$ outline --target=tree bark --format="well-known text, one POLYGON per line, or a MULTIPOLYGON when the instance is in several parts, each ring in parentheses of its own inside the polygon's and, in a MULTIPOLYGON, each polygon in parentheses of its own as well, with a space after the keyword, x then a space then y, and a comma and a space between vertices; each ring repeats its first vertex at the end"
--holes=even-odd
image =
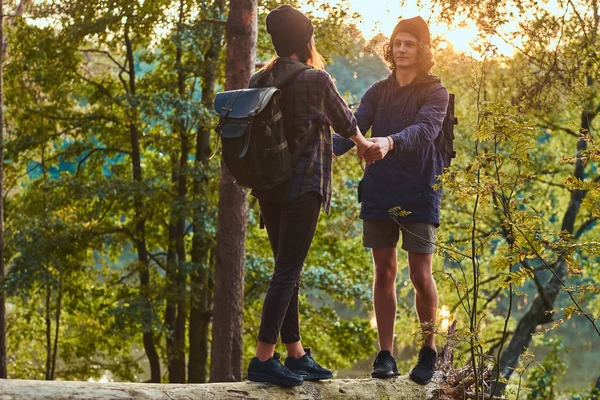
MULTIPOLYGON (((179 151, 172 152, 172 182, 175 195, 171 203, 167 271, 167 298, 166 323, 168 328, 167 341, 167 350, 169 377, 169 383, 184 383, 186 378, 185 357, 185 337, 187 310, 186 301, 186 283, 187 277, 184 266, 186 260, 185 243, 185 217, 183 211, 187 193, 187 164, 190 151, 189 139, 184 121, 183 112, 180 105, 175 109, 176 118, 173 125, 173 132, 177 134, 180 144, 179 151)), ((175 64, 176 74, 176 83, 180 102, 185 101, 185 75, 183 70, 182 59, 183 52, 181 40, 182 33, 181 29, 185 15, 184 1, 180 0, 178 21, 175 64)))
MULTIPOLYGON (((562 286, 560 281, 566 278, 568 271, 568 267, 562 258, 551 265, 555 273, 544 286, 545 298, 537 294, 526 313, 520 319, 509 344, 500 359, 500 370, 503 377, 509 379, 518 363, 521 354, 529 345, 533 334, 539 326, 553 321, 552 316, 549 312, 554 308, 554 304, 560 293, 562 286)), ((586 192, 581 190, 572 190, 570 199, 567 209, 563 217, 561 230, 570 234, 574 233, 576 219, 586 192)), ((582 153, 587 147, 587 142, 582 136, 577 143, 577 153, 573 176, 583 181, 585 164, 582 159, 582 153)), ((590 116, 586 109, 581 113, 580 134, 589 134, 590 122, 594 115, 590 116)), ((503 393, 506 387, 506 383, 498 382, 498 392, 503 393)))
MULTIPOLYGON (((212 289, 209 284, 209 277, 211 270, 209 255, 211 243, 206 237, 204 226, 206 218, 201 207, 195 207, 191 256, 193 268, 191 275, 191 288, 189 342, 188 381, 192 383, 203 383, 207 381, 209 327, 211 319, 211 308, 212 289)), ((220 24, 215 24, 211 32, 209 46, 204 56, 204 71, 201 85, 203 106, 208 110, 212 109, 212 104, 214 100, 218 61, 222 39, 224 31, 220 24)), ((197 131, 195 155, 195 175, 193 187, 195 203, 201 202, 203 187, 207 181, 206 176, 200 172, 208 165, 210 150, 210 138, 211 126, 201 122, 197 131)), ((214 3, 217 17, 221 17, 224 11, 224 0, 219 0, 214 3)))
MULTIPOLYGON (((215 288, 214 302, 217 306, 214 310, 211 353, 211 381, 216 382, 241 380, 243 304, 243 286, 245 243, 248 209, 246 189, 237 185, 223 162, 221 163, 220 204, 219 203, 216 255, 215 288)), ((254 69, 256 51, 257 25, 257 0, 231 0, 226 27, 227 56, 226 75, 226 90, 245 88, 254 69)))
POLYGON ((46 291, 45 316, 45 329, 46 351, 45 380, 52 380, 51 373, 52 346, 51 335, 51 312, 50 308, 51 300, 51 289, 50 282, 47 282, 46 291))
MULTIPOLYGON (((4 253, 4 180, 3 157, 4 131, 4 116, 3 111, 4 107, 3 86, 3 67, 5 51, 4 51, 4 24, 0 20, 0 44, 3 48, 0 51, 0 281, 4 281, 5 274, 4 253)), ((0 378, 4 380, 7 376, 6 361, 6 311, 5 304, 6 298, 4 290, 0 290, 0 378)), ((3 1, 0 0, 0 16, 4 15, 3 1)))
MULTIPOLYGON (((181 149, 177 173, 177 207, 175 233, 176 231, 175 243, 177 258, 177 273, 176 277, 177 301, 177 310, 175 335, 176 357, 174 365, 177 373, 176 382, 185 382, 186 373, 185 354, 185 339, 187 315, 186 292, 187 275, 185 265, 186 261, 185 240, 185 217, 184 210, 187 197, 188 161, 190 150, 190 142, 188 134, 188 128, 185 123, 184 112, 180 111, 180 116, 177 122, 181 149)), ((185 75, 182 62, 183 52, 181 36, 183 33, 181 29, 185 16, 185 1, 180 0, 179 36, 176 54, 177 78, 179 100, 183 102, 186 96, 185 75)))
POLYGON ((63 276, 61 271, 61 273, 58 290, 57 307, 55 314, 55 329, 54 342, 52 354, 51 376, 51 380, 55 380, 56 364, 58 357, 58 348, 60 328, 60 321, 62 309, 63 287, 63 276))
POLYGON ((136 95, 136 81, 133 45, 129 37, 129 27, 126 26, 124 36, 126 48, 126 55, 128 67, 129 82, 128 92, 130 99, 131 113, 129 125, 131 148, 132 173, 134 182, 139 186, 134 195, 135 242, 138 255, 140 283, 142 300, 144 306, 142 328, 144 349, 149 361, 151 374, 150 382, 159 383, 161 378, 159 357, 155 347, 152 328, 153 310, 149 299, 150 295, 150 278, 149 257, 145 237, 145 225, 146 219, 144 211, 144 201, 141 186, 143 182, 141 163, 140 137, 137 123, 139 119, 138 110, 134 100, 136 95))

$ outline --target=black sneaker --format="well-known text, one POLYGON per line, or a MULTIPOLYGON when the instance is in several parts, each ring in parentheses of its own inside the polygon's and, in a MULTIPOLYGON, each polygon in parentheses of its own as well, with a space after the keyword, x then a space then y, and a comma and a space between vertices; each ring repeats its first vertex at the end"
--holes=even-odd
POLYGON ((376 358, 373 364, 373 370, 371 376, 375 378, 387 378, 399 375, 396 362, 394 358, 389 351, 383 350, 378 353, 376 358))
POLYGON ((419 353, 418 357, 418 361, 415 367, 411 370, 409 375, 410 379, 419 384, 428 384, 431 380, 433 376, 435 369, 435 364, 437 356, 436 351, 428 347, 422 347, 419 353))
POLYGON ((329 379, 333 377, 332 371, 322 367, 313 359, 309 348, 304 349, 306 354, 299 358, 287 357, 285 361, 285 366, 293 372, 302 376, 304 380, 316 380, 329 379))
POLYGON ((266 382, 276 384, 276 385, 289 387, 302 385, 303 381, 303 377, 291 371, 280 362, 280 354, 275 352, 273 357, 263 362, 260 361, 257 357, 253 357, 250 362, 248 368, 248 380, 256 382, 266 382))

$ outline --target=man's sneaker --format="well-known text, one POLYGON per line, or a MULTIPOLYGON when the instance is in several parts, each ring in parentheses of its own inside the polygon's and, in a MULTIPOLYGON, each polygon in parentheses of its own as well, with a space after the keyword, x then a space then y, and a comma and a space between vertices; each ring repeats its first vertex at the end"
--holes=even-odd
POLYGON ((376 358, 373 364, 373 370, 371 376, 375 378, 386 378, 400 375, 399 374, 396 362, 394 358, 388 350, 383 350, 378 353, 376 358))
POLYGON ((301 385, 303 382, 303 377, 291 371, 280 362, 280 354, 275 352, 273 357, 263 362, 260 361, 257 357, 253 357, 250 362, 248 368, 248 380, 256 382, 266 382, 288 387, 301 385))
POLYGON ((313 359, 309 347, 305 349, 305 355, 299 358, 287 357, 285 361, 285 366, 293 372, 302 376, 304 380, 316 380, 329 379, 333 377, 332 371, 322 367, 313 359))
POLYGON ((409 375, 411 380, 419 384, 428 384, 431 380, 433 376, 435 369, 435 364, 437 356, 436 351, 428 347, 422 347, 419 353, 418 357, 418 361, 415 367, 411 370, 409 375))

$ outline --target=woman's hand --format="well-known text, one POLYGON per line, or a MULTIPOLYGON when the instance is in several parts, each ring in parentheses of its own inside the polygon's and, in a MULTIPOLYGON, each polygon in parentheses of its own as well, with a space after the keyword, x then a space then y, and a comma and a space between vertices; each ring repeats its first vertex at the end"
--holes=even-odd
POLYGON ((360 131, 360 130, 357 126, 357 130, 356 134, 349 138, 356 144, 357 150, 357 156, 361 159, 362 159, 365 152, 373 146, 373 143, 367 141, 360 131))
POLYGON ((375 144, 366 140, 365 140, 358 143, 357 144, 357 155, 359 159, 363 159, 367 150, 371 149, 374 145, 375 144))

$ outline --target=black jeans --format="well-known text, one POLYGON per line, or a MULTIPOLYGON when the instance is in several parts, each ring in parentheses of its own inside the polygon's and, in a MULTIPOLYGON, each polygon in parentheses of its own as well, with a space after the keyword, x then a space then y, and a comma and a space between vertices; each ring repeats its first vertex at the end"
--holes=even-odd
POLYGON ((291 201, 274 202, 259 200, 261 212, 275 259, 275 267, 263 305, 261 324, 258 336, 259 341, 273 344, 277 343, 279 333, 283 343, 293 343, 300 340, 300 336, 298 316, 298 293, 303 265, 314 237, 321 206, 321 196, 316 192, 308 192, 291 201))

